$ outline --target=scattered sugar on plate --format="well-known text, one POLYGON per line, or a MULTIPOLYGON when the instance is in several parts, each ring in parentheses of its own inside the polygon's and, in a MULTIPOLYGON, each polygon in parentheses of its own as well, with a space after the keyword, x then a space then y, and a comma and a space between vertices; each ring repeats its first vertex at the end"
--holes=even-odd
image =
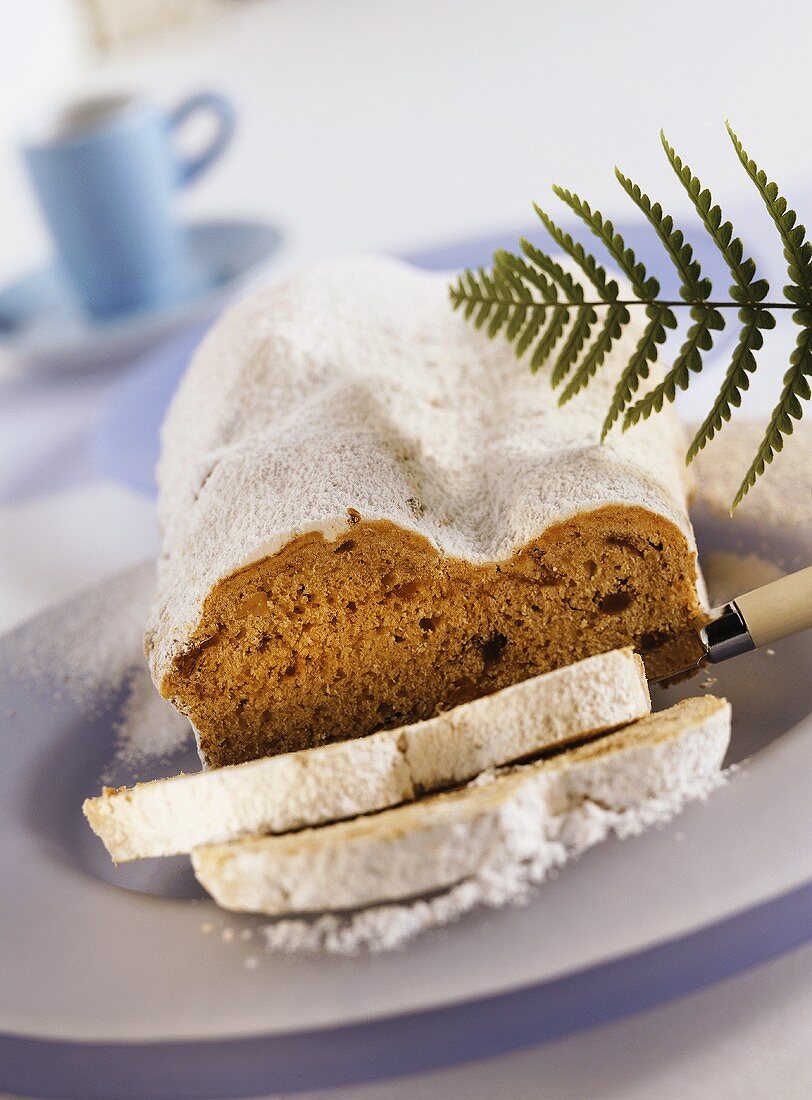
POLYGON ((38 687, 78 703, 86 713, 96 713, 115 696, 133 670, 144 666, 142 641, 145 617, 154 592, 154 563, 148 562, 119 573, 48 610, 14 631, 18 645, 14 674, 30 679, 38 687))
POLYGON ((541 883, 556 876, 560 867, 596 842, 612 833, 621 839, 637 835, 652 827, 665 827, 688 801, 703 800, 724 781, 729 773, 711 775, 636 808, 618 812, 605 808, 587 799, 556 828, 540 830, 530 853, 520 860, 506 860, 501 846, 492 861, 485 860, 475 876, 433 896, 404 902, 375 905, 350 913, 328 913, 310 918, 282 918, 256 927, 268 951, 285 953, 355 955, 364 952, 373 954, 398 949, 422 932, 457 921, 478 906, 494 908, 528 903, 541 883))
POLYGON ((120 573, 50 609, 13 632, 18 642, 14 674, 29 680, 35 688, 75 702, 88 717, 96 716, 124 693, 120 712, 113 728, 114 742, 112 757, 99 780, 115 782, 121 768, 132 770, 148 762, 163 760, 194 740, 189 722, 158 694, 150 679, 143 651, 144 624, 154 591, 154 563, 148 562, 120 573))
POLYGON ((118 771, 122 766, 133 771, 146 764, 167 759, 193 740, 192 728, 187 718, 181 714, 166 700, 159 695, 153 684, 147 669, 145 665, 130 672, 127 678, 127 692, 118 718, 113 727, 115 741, 113 755, 101 778, 102 783, 113 782, 118 771))

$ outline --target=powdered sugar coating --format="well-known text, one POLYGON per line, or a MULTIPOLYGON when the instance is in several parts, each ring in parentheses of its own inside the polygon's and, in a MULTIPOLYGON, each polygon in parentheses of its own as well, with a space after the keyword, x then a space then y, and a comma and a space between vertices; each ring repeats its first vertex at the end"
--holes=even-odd
POLYGON ((255 294, 228 312, 207 337, 180 386, 165 423, 159 477, 163 551, 159 567, 159 596, 146 639, 156 683, 198 625, 203 602, 215 584, 241 567, 276 551, 297 535, 316 530, 335 538, 349 525, 348 508, 369 520, 385 519, 426 537, 441 552, 475 564, 506 559, 553 524, 606 505, 638 505, 675 523, 694 547, 685 504, 683 442, 678 423, 669 411, 625 434, 616 430, 602 447, 598 436, 618 370, 632 351, 639 334, 630 327, 588 389, 562 410, 546 377, 534 377, 503 341, 490 341, 449 308, 447 279, 385 259, 361 258, 329 261, 255 294))
POLYGON ((685 701, 585 747, 566 752, 551 761, 504 770, 450 794, 435 796, 374 815, 298 833, 199 848, 191 854, 196 876, 225 908, 280 914, 354 908, 390 900, 415 897, 475 878, 486 895, 489 883, 540 881, 550 868, 603 839, 611 831, 626 835, 672 815, 688 799, 714 786, 730 737, 730 707, 725 701, 706 696, 685 701))

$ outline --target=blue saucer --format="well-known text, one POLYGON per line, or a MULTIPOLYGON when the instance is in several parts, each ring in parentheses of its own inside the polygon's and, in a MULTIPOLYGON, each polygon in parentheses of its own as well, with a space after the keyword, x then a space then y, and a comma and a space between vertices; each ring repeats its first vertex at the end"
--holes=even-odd
MULTIPOLYGON (((205 330, 205 325, 154 351, 118 387, 98 426, 96 445, 97 461, 101 472, 141 492, 155 495, 154 468, 159 454, 159 431, 170 399, 196 345, 205 330)), ((426 270, 452 270, 490 264, 493 253, 498 248, 515 248, 522 231, 513 229, 499 234, 466 239, 403 255, 402 259, 426 270)), ((660 245, 647 223, 641 222, 618 227, 627 243, 651 270, 663 270, 664 266, 660 245)), ((715 247, 696 233, 696 253, 704 272, 711 277, 715 285, 728 285, 729 276, 715 247)), ((733 340, 735 328, 730 326, 716 342, 713 355, 719 356, 733 340)), ((676 296, 678 289, 676 275, 664 269, 663 289, 670 296, 676 296)), ((538 238, 538 230, 525 231, 523 235, 538 238)))
POLYGON ((63 272, 57 264, 29 273, 0 291, 0 350, 10 355, 28 371, 63 372, 113 366, 138 358, 179 331, 207 323, 256 275, 258 269, 277 251, 282 237, 276 228, 254 221, 211 221, 187 226, 187 292, 170 305, 159 310, 147 310, 104 321, 95 321, 84 312, 63 272))

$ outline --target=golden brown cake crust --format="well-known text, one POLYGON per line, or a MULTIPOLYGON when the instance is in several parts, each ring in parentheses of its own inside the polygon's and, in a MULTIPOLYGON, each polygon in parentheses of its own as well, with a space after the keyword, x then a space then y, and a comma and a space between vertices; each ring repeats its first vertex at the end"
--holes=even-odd
POLYGON ((682 532, 668 520, 636 506, 610 506, 583 514, 550 528, 506 561, 475 565, 440 553, 425 537, 386 521, 357 520, 348 532, 329 542, 320 533, 309 533, 218 583, 206 599, 199 627, 160 683, 161 692, 188 715, 198 731, 201 751, 210 765, 221 765, 351 737, 429 717, 436 711, 596 653, 631 644, 645 655, 650 676, 662 674, 657 647, 699 624, 703 614, 696 595, 696 556, 682 532))

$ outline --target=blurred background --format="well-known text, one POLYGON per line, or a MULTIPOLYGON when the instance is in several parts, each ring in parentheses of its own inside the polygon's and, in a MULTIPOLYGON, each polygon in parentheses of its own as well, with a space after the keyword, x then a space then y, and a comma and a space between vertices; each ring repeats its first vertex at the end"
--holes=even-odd
MULTIPOLYGON (((783 284, 782 259, 771 224, 738 163, 723 126, 729 117, 747 147, 806 219, 812 216, 812 150, 806 135, 812 76, 809 60, 812 8, 808 0, 671 0, 5 0, 0 0, 0 629, 11 628, 47 605, 157 552, 153 469, 162 414, 193 349, 218 312, 252 285, 323 257, 366 250, 393 254, 436 269, 488 261, 492 249, 534 229, 533 199, 561 214, 549 189, 556 182, 578 191, 623 225, 644 255, 653 242, 613 177, 615 163, 676 215, 699 247, 703 236, 661 151, 660 127, 710 188, 774 287, 783 284), (109 304, 104 295, 125 288, 131 304, 109 304), (93 286, 80 276, 89 258, 93 286), (92 137, 94 161, 84 161, 92 137)), ((810 955, 808 948, 727 983, 616 1025, 505 1058, 398 1083, 375 1083, 351 1096, 537 1096, 542 1079, 554 1095, 764 1097, 809 1096, 810 955)), ((740 415, 765 420, 779 392, 793 335, 783 320, 760 356, 760 368, 740 415)), ((688 420, 705 411, 725 366, 726 343, 680 404, 688 420)), ((723 293, 726 279, 705 246, 702 259, 723 293)))
MULTIPOLYGON (((434 267, 486 259, 492 246, 532 227, 531 199, 554 203, 548 185, 562 181, 628 224, 634 213, 612 176, 615 162, 680 215, 687 205, 658 145, 660 126, 709 184, 768 273, 780 278, 780 260, 766 216, 737 162, 722 123, 729 116, 752 151, 800 207, 812 206, 809 145, 802 133, 810 82, 807 46, 812 17, 808 2, 772 4, 767 25, 762 4, 716 0, 583 2, 406 0, 2 0, 0 152, 0 629, 11 626, 55 599, 156 551, 152 470, 162 412, 192 348, 217 311, 257 279, 280 277, 299 264, 348 251, 372 250, 407 256, 434 267), (200 92, 213 92, 231 113, 228 141, 210 166, 172 198, 172 212, 195 252, 196 280, 163 304, 94 317, 63 270, 52 266, 55 234, 20 150, 26 142, 64 140, 54 123, 74 102, 103 94, 125 95, 166 113, 200 92)), ((781 384, 788 336, 779 332, 771 342, 744 414, 765 416, 781 384)), ((195 110, 172 138, 173 155, 192 157, 216 139, 221 116, 195 110)), ((698 381, 685 413, 704 407, 718 380, 718 368, 698 381)), ((50 157, 48 184, 61 166, 50 157)))

